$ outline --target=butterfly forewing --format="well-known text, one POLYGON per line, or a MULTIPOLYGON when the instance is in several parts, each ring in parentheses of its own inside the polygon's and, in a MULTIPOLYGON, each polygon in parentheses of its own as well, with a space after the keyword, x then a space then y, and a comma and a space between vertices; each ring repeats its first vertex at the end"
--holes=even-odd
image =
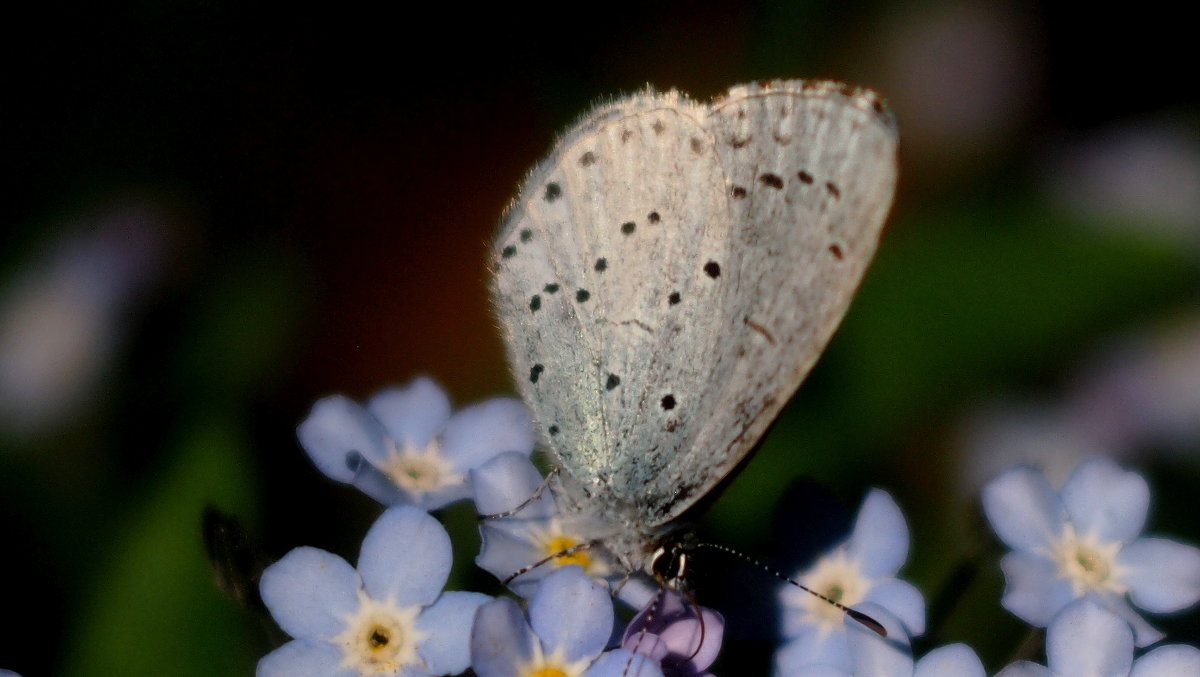
POLYGON ((891 118, 877 111, 871 94, 847 92, 824 83, 784 83, 768 90, 756 87, 736 88, 724 102, 714 106, 706 122, 725 173, 734 228, 728 235, 740 263, 738 292, 727 296, 723 324, 710 330, 724 332, 719 360, 733 362, 733 372, 702 395, 712 403, 697 442, 670 459, 661 479, 642 488, 653 516, 662 523, 673 518, 706 493, 750 451, 817 360, 846 311, 874 253, 896 184, 896 133, 891 118))
POLYGON ((843 91, 831 85, 791 82, 766 88, 740 87, 709 108, 672 94, 643 93, 597 111, 574 128, 527 180, 497 239, 494 293, 517 381, 557 462, 597 504, 595 513, 634 513, 647 527, 667 523, 712 488, 748 452, 811 367, 843 315, 873 253, 895 184, 895 129, 868 95, 843 91))
POLYGON ((701 124, 704 109, 670 96, 647 94, 621 103, 604 114, 603 122, 586 121, 568 137, 528 180, 497 241, 496 302, 509 339, 510 356, 523 393, 560 465, 586 489, 611 501, 632 501, 641 494, 636 485, 648 483, 695 435, 702 419, 694 405, 720 375, 711 368, 723 340, 708 321, 697 321, 697 314, 716 312, 728 304, 732 277, 710 277, 702 271, 707 261, 730 258, 728 206, 720 195, 726 183, 717 158, 701 124), (677 176, 678 181, 662 182, 662 176, 677 176))

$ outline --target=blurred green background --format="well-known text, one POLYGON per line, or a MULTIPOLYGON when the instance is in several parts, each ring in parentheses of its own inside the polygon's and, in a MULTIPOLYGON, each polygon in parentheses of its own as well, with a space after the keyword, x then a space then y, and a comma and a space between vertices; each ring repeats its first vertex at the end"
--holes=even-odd
MULTIPOLYGON (((208 2, 116 3, 34 8, 10 22, 3 69, 5 189, 0 274, 0 522, 8 631, 0 634, 0 667, 37 675, 246 675, 281 638, 270 622, 221 593, 205 557, 200 523, 206 505, 238 517, 266 562, 303 543, 356 559, 359 540, 380 509, 368 499, 320 477, 295 442, 294 429, 315 399, 335 391, 358 397, 425 372, 443 383, 459 405, 512 390, 485 294, 488 238, 519 181, 561 130, 598 99, 651 84, 708 98, 741 81, 779 77, 829 77, 872 86, 889 97, 902 127, 902 182, 880 255, 838 336, 756 457, 702 525, 708 536, 768 558, 786 556, 792 531, 831 532, 829 513, 852 513, 870 485, 891 490, 909 517, 914 543, 906 572, 931 602, 931 645, 967 640, 995 672, 1027 639, 1023 625, 999 608, 998 549, 978 515, 977 490, 987 477, 1017 460, 1038 462, 1059 482, 1084 455, 1107 454, 1147 473, 1155 493, 1149 530, 1200 542, 1195 496, 1200 476, 1200 140, 1190 24, 1160 0, 1109 15, 1093 4, 921 1, 848 4, 813 2, 606 4, 378 9, 208 2)), ((768 665, 770 641, 736 627, 719 674, 756 674, 768 665)), ((446 514, 458 541, 457 585, 489 585, 469 564, 475 547, 470 511, 461 507, 446 514)), ((1185 615, 1161 623, 1180 641, 1200 640, 1197 624, 1185 615)), ((774 599, 750 584, 723 593, 761 610, 774 599)))

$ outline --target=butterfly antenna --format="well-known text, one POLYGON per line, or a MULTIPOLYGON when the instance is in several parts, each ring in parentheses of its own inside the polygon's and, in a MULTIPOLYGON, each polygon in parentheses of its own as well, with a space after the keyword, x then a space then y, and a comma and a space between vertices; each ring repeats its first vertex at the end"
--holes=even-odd
POLYGON ((630 655, 623 670, 623 677, 627 677, 632 666, 633 660, 638 654, 637 650, 640 646, 648 630, 650 624, 661 607, 661 601, 666 593, 661 587, 655 595, 651 604, 648 609, 644 622, 630 651, 630 655))
POLYGON ((837 601, 823 594, 809 588, 783 574, 777 570, 741 552, 720 544, 708 543, 697 543, 693 547, 702 547, 716 550, 739 559, 746 563, 755 565, 768 574, 792 585, 836 607, 852 619, 858 622, 882 637, 888 637, 887 632, 883 625, 873 618, 866 614, 844 605, 837 601))
POLYGON ((619 597, 619 595, 625 586, 632 578, 634 574, 633 572, 629 572, 624 574, 613 590, 612 595, 614 597, 619 597))
POLYGON ((599 543, 596 541, 590 541, 575 545, 552 554, 544 558, 519 569, 501 581, 503 585, 507 585, 518 577, 551 561, 557 558, 570 556, 578 552, 595 547, 599 543))
POLYGON ((482 514, 477 516, 477 521, 481 521, 505 518, 515 515, 535 501, 539 499, 548 486, 552 478, 559 472, 559 468, 555 467, 545 476, 540 484, 531 496, 515 507, 509 510, 498 513, 490 514, 482 514))

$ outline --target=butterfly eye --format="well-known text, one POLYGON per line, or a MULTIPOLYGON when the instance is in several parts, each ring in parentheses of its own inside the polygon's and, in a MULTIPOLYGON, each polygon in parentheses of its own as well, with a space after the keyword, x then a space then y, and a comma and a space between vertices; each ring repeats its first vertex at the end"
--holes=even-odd
POLYGON ((650 573, 659 581, 669 587, 675 587, 675 583, 682 580, 686 574, 687 554, 679 544, 673 544, 659 548, 652 557, 650 565, 650 573))

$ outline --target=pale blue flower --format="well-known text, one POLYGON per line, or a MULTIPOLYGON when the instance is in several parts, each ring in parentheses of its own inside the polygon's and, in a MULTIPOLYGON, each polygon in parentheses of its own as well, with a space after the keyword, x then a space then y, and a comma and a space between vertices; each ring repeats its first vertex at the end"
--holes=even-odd
POLYGON ((1021 660, 1003 669, 996 677, 1200 677, 1200 650, 1188 645, 1162 645, 1134 660, 1134 634, 1129 624, 1092 598, 1084 598, 1068 604, 1050 623, 1046 638, 1047 666, 1021 660))
POLYGON ((962 644, 944 646, 930 652, 914 664, 904 633, 898 621, 882 608, 867 603, 862 607, 888 629, 889 637, 883 638, 861 625, 847 626, 850 660, 848 665, 835 666, 825 663, 808 663, 790 667, 778 673, 780 677, 986 677, 986 673, 980 660, 972 649, 962 644))
POLYGON ((983 508, 999 538, 1013 549, 1001 562, 1007 583, 1001 605, 1023 620, 1037 627, 1045 627, 1070 601, 1086 596, 1095 599, 1133 625, 1138 646, 1147 646, 1163 636, 1145 621, 1129 603, 1150 612, 1165 613, 1183 610, 1200 600, 1200 550, 1165 538, 1140 537, 1149 506, 1149 487, 1141 475, 1123 470, 1107 459, 1095 459, 1080 464, 1057 493, 1041 473, 1029 466, 1016 466, 989 482, 983 491, 983 508))
POLYGON ((525 455, 505 452, 471 472, 475 504, 481 515, 494 515, 509 512, 520 506, 520 510, 511 516, 484 520, 480 525, 482 545, 476 564, 502 580, 521 572, 510 584, 513 591, 526 598, 532 595, 539 581, 561 567, 577 565, 592 577, 604 578, 612 574, 613 569, 599 549, 585 547, 584 530, 560 513, 551 491, 547 487, 533 500, 543 482, 541 474, 525 455), (569 554, 556 556, 571 548, 577 549, 569 554))
POLYGON ((554 571, 541 582, 529 605, 529 617, 527 622, 517 603, 506 597, 482 605, 477 611, 471 638, 471 666, 479 677, 543 677, 549 675, 570 677, 663 677, 655 662, 640 654, 635 654, 623 649, 602 653, 613 633, 615 617, 607 585, 588 577, 579 566, 568 566, 554 571))
POLYGON ((264 571, 260 583, 261 597, 276 621, 294 640, 268 654, 258 664, 257 677, 364 677, 371 675, 418 677, 459 673, 469 666, 469 632, 476 609, 491 598, 474 592, 441 592, 451 568, 450 538, 439 522, 417 507, 399 506, 388 509, 369 530, 363 542, 357 570, 340 557, 312 547, 296 548, 264 571))
MULTIPOLYGON (((862 505, 849 538, 822 557, 811 568, 793 577, 809 588, 846 606, 862 610, 863 605, 875 605, 895 620, 896 631, 904 638, 924 633, 925 615, 923 595, 913 585, 895 577, 908 556, 909 532, 903 515, 890 495, 876 488, 869 492, 862 505)), ((846 671, 853 670, 853 651, 847 629, 860 626, 836 607, 792 585, 783 585, 779 593, 783 607, 781 629, 786 642, 776 654, 775 665, 777 674, 791 674, 804 665, 822 665, 846 671)))
POLYGON ((452 415, 450 401, 442 389, 430 379, 422 377, 403 387, 389 388, 372 396, 365 408, 346 397, 337 394, 318 401, 296 432, 302 445, 316 466, 335 481, 351 484, 386 505, 409 504, 431 511, 470 496, 469 471, 500 453, 512 451, 529 456, 535 441, 529 413, 523 402, 512 398, 495 398, 467 407, 452 415))

